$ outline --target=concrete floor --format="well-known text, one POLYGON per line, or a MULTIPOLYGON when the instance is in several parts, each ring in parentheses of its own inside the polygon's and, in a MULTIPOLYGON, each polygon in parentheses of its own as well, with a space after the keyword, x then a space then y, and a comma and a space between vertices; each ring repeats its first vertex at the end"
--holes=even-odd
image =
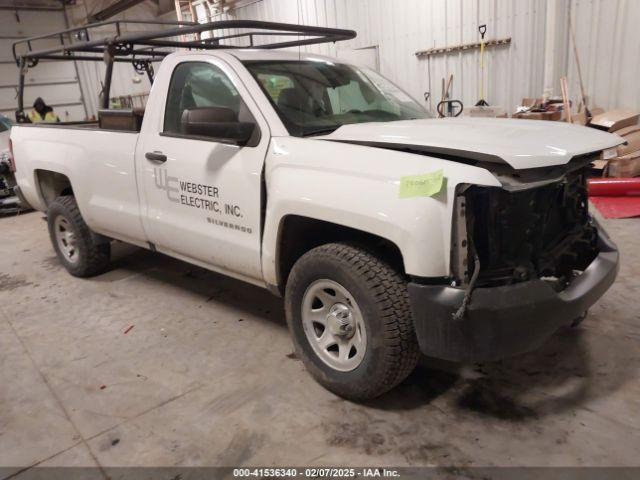
POLYGON ((55 258, 41 213, 0 219, 0 466, 67 465, 105 466, 156 465, 370 465, 387 466, 599 465, 640 466, 640 254, 640 220, 609 221, 609 229, 622 251, 623 261, 618 282, 593 309, 581 328, 560 332, 537 352, 499 363, 462 368, 425 359, 415 373, 396 390, 365 406, 346 402, 318 386, 294 357, 284 319, 282 301, 261 290, 159 255, 118 244, 112 272, 85 281, 69 276, 55 258))

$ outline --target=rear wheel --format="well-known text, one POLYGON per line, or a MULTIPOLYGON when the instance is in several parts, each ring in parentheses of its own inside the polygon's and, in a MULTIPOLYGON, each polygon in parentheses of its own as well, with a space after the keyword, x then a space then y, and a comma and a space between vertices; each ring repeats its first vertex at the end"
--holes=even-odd
POLYGON ((409 375, 417 363, 419 352, 409 305, 408 293, 405 279, 383 260, 355 245, 339 243, 321 245, 306 253, 295 264, 288 279, 285 295, 287 319, 297 353, 313 377, 326 388, 340 396, 354 400, 364 400, 376 397, 393 388, 409 375))
POLYGON ((50 204, 47 213, 48 227, 51 241, 58 257, 68 272, 75 276, 82 277, 88 277, 102 273, 108 268, 110 260, 110 243, 106 240, 100 238, 93 234, 82 218, 76 202, 74 196, 60 196, 50 204))

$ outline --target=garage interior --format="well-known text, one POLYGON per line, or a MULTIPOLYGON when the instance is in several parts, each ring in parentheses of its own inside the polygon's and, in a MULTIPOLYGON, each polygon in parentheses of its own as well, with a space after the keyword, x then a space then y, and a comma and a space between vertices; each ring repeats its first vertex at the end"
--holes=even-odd
MULTIPOLYGON (((0 171, 0 225, 0 478, 47 478, 47 467, 91 467, 99 478, 109 478, 109 467, 330 467, 430 468, 413 475, 438 474, 469 478, 492 478, 507 472, 473 470, 482 467, 637 467, 640 447, 640 280, 640 222, 640 61, 639 2, 627 0, 47 0, 0 0, 0 113, 8 120, 0 133, 0 162, 16 115, 20 73, 11 46, 22 39, 105 21, 214 22, 224 20, 256 20, 354 30, 358 36, 351 40, 290 48, 367 67, 395 82, 434 117, 514 118, 556 124, 571 123, 620 135, 626 143, 591 163, 588 208, 618 246, 621 261, 616 281, 577 327, 560 328, 542 347, 522 355, 493 362, 461 364, 421 356, 417 368, 399 386, 377 398, 358 403, 342 399, 314 381, 293 349, 282 299, 263 289, 155 252, 116 241, 112 246, 110 271, 88 279, 69 276, 50 244, 45 214, 26 205, 16 208, 11 168, 0 171)), ((42 97, 63 123, 98 119, 105 76, 104 62, 42 61, 25 76, 24 109, 30 111, 36 98, 42 97)), ((152 86, 146 74, 127 63, 116 63, 108 98, 109 109, 144 108, 152 86)), ((161 470, 157 478, 173 478, 161 470)))

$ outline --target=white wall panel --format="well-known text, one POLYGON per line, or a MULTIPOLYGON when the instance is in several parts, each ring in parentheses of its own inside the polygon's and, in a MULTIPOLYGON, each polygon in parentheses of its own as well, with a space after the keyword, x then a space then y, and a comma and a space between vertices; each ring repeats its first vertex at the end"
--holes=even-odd
MULTIPOLYGON (((146 74, 137 74, 130 63, 115 63, 112 78, 112 82, 109 98, 146 93, 150 91, 151 86, 146 74), (138 78, 141 82, 135 83, 134 77, 138 78)), ((78 62, 79 74, 84 87, 87 109, 90 116, 97 117, 97 112, 101 107, 99 101, 99 97, 105 77, 105 72, 106 68, 103 62, 78 62)), ((154 63, 156 71, 160 63, 154 63)))
POLYGON ((24 10, 18 9, 17 18, 14 11, 8 10, 0 10, 0 32, 4 35, 35 36, 52 31, 66 29, 64 17, 61 11, 52 10, 48 11, 28 10, 24 10))
MULTIPOLYGON (((467 106, 478 100, 479 72, 479 54, 477 50, 436 56, 429 59, 417 59, 414 55, 416 50, 478 41, 477 26, 484 23, 488 25, 487 38, 512 37, 512 46, 487 49, 485 69, 486 98, 491 104, 502 106, 510 113, 523 97, 541 96, 543 91, 546 0, 298 0, 260 0, 217 17, 221 19, 254 19, 289 22, 354 29, 359 33, 355 40, 334 45, 311 46, 304 49, 333 56, 335 50, 379 46, 381 72, 401 85, 417 98, 422 98, 423 92, 431 90, 436 98, 440 96, 442 78, 454 73, 453 97, 461 99, 467 106)), ((555 95, 559 94, 559 77, 566 74, 569 78, 571 97, 576 103, 579 99, 579 86, 568 26, 569 7, 573 10, 576 40, 581 61, 586 89, 592 106, 640 109, 640 27, 640 0, 552 0, 551 5, 557 10, 556 35, 557 46, 554 57, 555 95)))
MULTIPOLYGON (((211 19, 254 19, 355 29, 359 35, 353 41, 305 47, 306 51, 336 56, 339 51, 378 46, 380 71, 410 92, 417 99, 422 100, 424 92, 432 91, 434 104, 440 96, 442 78, 454 74, 453 96, 472 106, 479 98, 479 50, 460 52, 419 59, 414 55, 417 50, 478 41, 478 24, 488 24, 487 38, 512 37, 511 46, 487 49, 485 69, 486 100, 511 112, 523 97, 540 96, 543 90, 546 0, 248 0, 239 2, 242 6, 211 19)), ((556 0, 553 4, 557 10, 555 68, 555 94, 559 93, 559 76, 568 74, 571 97, 577 102, 579 95, 577 75, 568 32, 567 14, 571 5, 586 87, 591 104, 605 108, 626 107, 640 109, 640 62, 637 55, 640 50, 640 0, 556 0)), ((90 115, 97 113, 97 100, 104 74, 104 66, 99 62, 81 62, 78 67, 90 115)), ((129 64, 116 66, 111 96, 148 92, 150 85, 143 74, 140 83, 133 83, 134 72, 129 64)), ((65 27, 63 16, 47 13, 53 20, 38 21, 39 12, 23 12, 20 35, 33 35, 65 27)), ((105 4, 97 0, 80 1, 68 11, 72 25, 84 24, 86 16, 105 4)), ((151 2, 144 2, 116 18, 137 19, 156 19, 157 7, 151 2)), ((11 11, 0 15, 0 29, 3 33, 16 30, 11 11)), ((11 65, 1 64, 0 84, 9 84, 11 65)), ((205 21, 207 16, 203 7, 197 7, 199 19, 205 21)), ((53 70, 41 67, 44 76, 51 79, 53 70)), ((7 59, 9 55, 4 43, 0 57, 7 59)), ((66 77, 66 70, 58 76, 66 77)), ((169 13, 164 19, 173 19, 169 13)))
MULTIPOLYGON (((631 108, 640 111, 640 0, 572 0, 571 7, 576 36, 576 43, 582 67, 583 78, 590 105, 605 108, 631 108)), ((577 70, 572 51, 568 56, 567 63, 572 97, 577 99, 579 95, 579 87, 577 70)))
MULTIPOLYGON (((95 117, 100 106, 99 97, 105 77, 105 64, 101 62, 78 62, 79 77, 83 87, 88 114, 95 117)), ((136 74, 130 63, 115 63, 110 92, 110 98, 121 96, 140 94, 149 92, 151 86, 145 74, 136 74), (139 77, 140 83, 134 82, 134 77, 139 77)), ((171 13, 163 18, 157 17, 158 6, 152 2, 143 2, 108 20, 146 20, 175 21, 175 14, 171 13)), ((86 17, 104 8, 108 3, 101 0, 81 0, 67 10, 71 26, 80 26, 86 24, 86 17)), ((115 31, 111 26, 93 30, 94 38, 110 36, 114 35, 115 31)), ((133 32, 157 29, 157 26, 136 25, 124 26, 123 31, 133 32)), ((157 71, 159 63, 154 64, 157 71)))
POLYGON ((523 96, 541 95, 543 74, 545 2, 540 0, 301 0, 262 0, 216 17, 220 19, 256 19, 355 29, 359 36, 351 42, 305 47, 307 51, 331 55, 335 55, 336 49, 350 49, 379 46, 381 72, 406 89, 417 99, 422 99, 424 92, 431 91, 436 100, 441 94, 441 78, 454 74, 453 97, 460 99, 467 105, 473 105, 479 98, 479 50, 474 50, 418 59, 414 52, 429 48, 479 41, 478 24, 488 24, 487 38, 513 37, 511 46, 494 48, 486 50, 485 77, 485 97, 490 104, 503 106, 509 111, 513 110, 523 96))
MULTIPOLYGON (((17 104, 17 85, 19 81, 19 71, 13 60, 11 49, 12 44, 22 38, 45 34, 66 28, 64 13, 60 10, 39 11, 18 9, 17 12, 9 10, 0 10, 0 111, 13 120, 17 104)), ((28 71, 25 82, 24 108, 28 113, 36 97, 42 97, 46 103, 52 105, 62 120, 81 120, 86 117, 82 101, 82 93, 73 62, 42 62, 28 71)), ((52 43, 38 42, 33 48, 45 48, 52 43)))
MULTIPOLYGON (((25 78, 25 85, 33 85, 46 82, 76 81, 76 72, 72 62, 63 62, 41 61, 36 68, 29 69, 25 78)), ((13 64, 6 64, 0 70, 0 87, 8 85, 17 86, 19 81, 18 72, 18 68, 13 64)))

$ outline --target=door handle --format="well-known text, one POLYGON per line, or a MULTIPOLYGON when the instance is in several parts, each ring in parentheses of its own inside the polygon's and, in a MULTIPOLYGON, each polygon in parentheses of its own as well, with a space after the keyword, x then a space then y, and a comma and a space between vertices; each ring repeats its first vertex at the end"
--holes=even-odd
POLYGON ((145 153, 145 158, 150 161, 157 163, 163 163, 167 161, 167 156, 165 155, 161 152, 149 152, 145 153))

